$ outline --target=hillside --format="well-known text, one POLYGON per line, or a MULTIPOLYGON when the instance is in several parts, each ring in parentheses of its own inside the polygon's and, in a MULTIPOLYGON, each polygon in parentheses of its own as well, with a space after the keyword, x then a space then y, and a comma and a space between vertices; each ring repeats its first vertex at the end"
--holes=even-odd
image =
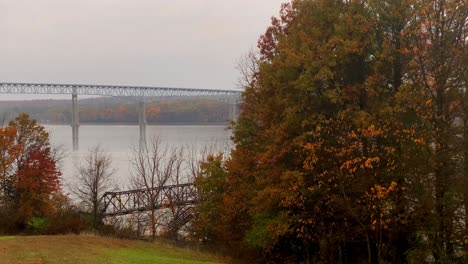
MULTIPOLYGON (((207 99, 163 98, 147 104, 146 108, 147 116, 147 122, 150 124, 213 124, 226 123, 229 115, 229 106, 225 103, 220 101, 207 99)), ((81 123, 101 123, 110 124, 114 123, 125 124, 134 124, 138 122, 138 103, 129 99, 119 98, 102 98, 83 99, 79 101, 79 114, 81 123)), ((71 122, 71 101, 67 100, 32 100, 30 101, 0 101, 0 121, 5 116, 12 118, 23 112, 27 113, 33 118, 43 123, 68 124, 71 122)))
POLYGON ((167 264, 172 263, 176 264, 193 263, 222 263, 221 259, 216 257, 189 250, 177 248, 157 243, 152 243, 140 241, 122 240, 102 237, 69 235, 63 236, 30 236, 0 237, 0 263, 58 263, 62 264, 71 263, 97 263, 101 264, 112 263, 152 263, 167 264))

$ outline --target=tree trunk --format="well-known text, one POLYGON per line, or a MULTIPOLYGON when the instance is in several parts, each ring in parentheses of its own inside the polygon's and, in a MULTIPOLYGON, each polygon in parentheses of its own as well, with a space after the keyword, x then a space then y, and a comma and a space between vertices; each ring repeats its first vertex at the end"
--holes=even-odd
MULTIPOLYGON (((466 240, 468 240, 468 93, 466 94, 465 95, 465 107, 464 112, 465 110, 464 123, 464 139, 463 146, 464 162, 463 181, 464 185, 463 192, 464 201, 465 217, 465 239, 464 237, 465 252, 468 253, 468 244, 466 240)), ((468 260, 468 255, 467 258, 468 260)))
POLYGON ((156 236, 156 226, 155 213, 154 206, 151 211, 151 221, 152 239, 154 240, 156 236))

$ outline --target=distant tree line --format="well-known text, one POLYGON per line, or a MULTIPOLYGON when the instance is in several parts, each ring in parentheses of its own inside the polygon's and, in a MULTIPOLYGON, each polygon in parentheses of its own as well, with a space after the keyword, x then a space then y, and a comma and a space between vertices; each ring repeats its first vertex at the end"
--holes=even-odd
MULTIPOLYGON (((178 124, 182 123, 197 124, 205 124, 226 123, 229 118, 229 105, 221 101, 206 99, 174 99, 151 102, 146 105, 147 121, 150 124, 178 124)), ((119 123, 134 124, 138 122, 138 103, 127 99, 105 98, 98 98, 94 99, 84 99, 79 102, 79 114, 80 122, 85 123, 119 123)), ((69 124, 71 121, 71 102, 64 100, 35 100, 31 101, 2 102, 0 106, 0 116, 8 116, 11 118, 21 113, 26 112, 33 118, 43 123, 69 124)))

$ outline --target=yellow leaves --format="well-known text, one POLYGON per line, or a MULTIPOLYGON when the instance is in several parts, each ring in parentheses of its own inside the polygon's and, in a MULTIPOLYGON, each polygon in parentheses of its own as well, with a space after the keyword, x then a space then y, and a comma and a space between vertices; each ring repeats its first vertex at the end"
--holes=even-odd
POLYGON ((322 143, 321 145, 321 142, 316 142, 312 143, 307 143, 304 148, 309 151, 313 151, 318 148, 321 147, 322 143))
POLYGON ((15 141, 17 141, 17 127, 7 126, 0 129, 0 160, 3 162, 0 162, 0 179, 1 179, 7 176, 3 174, 8 172, 11 168, 13 163, 21 153, 23 149, 23 144, 19 144, 15 141))
MULTIPOLYGON (((404 129, 400 132, 407 135, 402 135, 408 138, 407 139, 412 141, 417 144, 422 145, 426 144, 427 143, 425 138, 421 137, 421 133, 413 128, 408 128, 410 129, 404 129)), ((399 132, 398 130, 397 132, 399 132)))
POLYGON ((376 163, 380 162, 380 157, 373 157, 369 158, 363 157, 358 157, 356 158, 347 160, 342 163, 339 170, 343 171, 348 174, 352 174, 356 172, 357 172, 358 169, 373 169, 374 167, 374 163, 376 163))
POLYGON ((432 98, 430 98, 424 103, 428 106, 431 106, 432 104, 432 98))
POLYGON ((410 52, 410 50, 406 47, 405 47, 401 50, 402 54, 408 55, 410 52))
POLYGON ((372 163, 375 162, 376 162, 376 163, 380 161, 380 158, 378 157, 372 157, 374 158, 369 158, 365 161, 364 166, 364 168, 373 168, 372 163))
POLYGON ((345 172, 346 173, 352 174, 356 172, 359 166, 357 165, 361 163, 362 159, 363 158, 359 157, 357 158, 351 159, 346 161, 340 166, 340 170, 345 172))
POLYGON ((350 132, 348 136, 349 136, 350 139, 358 139, 358 136, 354 130, 350 132))
POLYGON ((375 193, 375 197, 378 199, 382 199, 389 195, 388 194, 394 190, 397 185, 397 183, 396 182, 392 182, 388 187, 386 187, 379 185, 375 185, 375 189, 374 187, 375 193))
POLYGON ((275 194, 282 199, 281 200, 280 204, 285 207, 299 207, 303 205, 305 198, 302 193, 306 188, 303 174, 298 172, 294 172, 290 171, 291 172, 286 172, 281 175, 281 187, 276 190, 275 194))
POLYGON ((362 129, 361 132, 364 137, 369 138, 375 137, 383 135, 383 131, 384 132, 381 128, 377 128, 373 125, 371 125, 366 128, 362 129))
POLYGON ((304 147, 304 149, 310 153, 308 155, 304 162, 303 166, 305 170, 312 171, 314 167, 314 165, 318 162, 319 158, 316 154, 318 150, 322 145, 322 143, 321 142, 317 142, 313 143, 307 143, 304 147))
POLYGON ((391 192, 395 190, 397 183, 395 182, 391 182, 391 184, 387 187, 383 186, 379 184, 374 185, 369 192, 366 193, 366 197, 370 200, 373 200, 378 202, 373 204, 368 207, 374 210, 379 209, 381 206, 380 200, 384 200, 388 197, 391 192))
POLYGON ((388 187, 378 184, 374 185, 369 192, 366 193, 368 207, 372 212, 370 216, 371 220, 371 225, 373 230, 380 229, 386 229, 391 222, 391 218, 392 214, 391 212, 393 203, 391 199, 389 199, 389 194, 395 190, 397 183, 392 181, 388 187))

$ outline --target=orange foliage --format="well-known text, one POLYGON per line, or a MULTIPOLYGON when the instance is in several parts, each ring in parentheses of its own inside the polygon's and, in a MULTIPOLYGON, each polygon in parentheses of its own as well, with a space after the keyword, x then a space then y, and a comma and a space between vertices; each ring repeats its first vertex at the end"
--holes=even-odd
POLYGON ((31 151, 24 161, 18 173, 18 177, 16 186, 20 195, 18 213, 20 218, 27 220, 34 216, 50 216, 54 214, 55 209, 54 207, 53 194, 60 191, 60 179, 61 173, 57 170, 55 162, 51 157, 50 148, 42 149, 35 149, 31 151))

